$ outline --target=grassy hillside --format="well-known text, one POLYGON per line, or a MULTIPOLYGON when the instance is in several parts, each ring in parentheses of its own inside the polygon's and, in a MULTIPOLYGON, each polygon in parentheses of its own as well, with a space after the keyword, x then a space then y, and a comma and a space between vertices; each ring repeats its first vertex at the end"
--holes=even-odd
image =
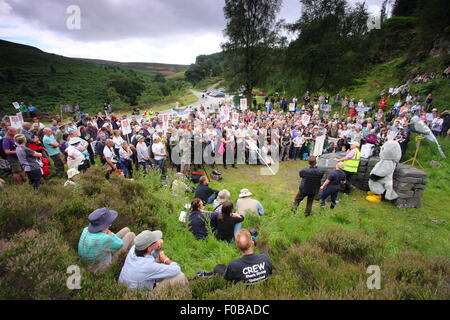
MULTIPOLYGON (((348 197, 340 195, 341 202, 334 211, 319 208, 318 201, 314 203, 312 217, 303 217, 305 202, 294 213, 289 208, 298 188, 298 170, 306 166, 305 161, 283 162, 276 176, 260 176, 259 167, 241 166, 237 169, 222 170, 224 178, 221 182, 212 181, 211 186, 216 189, 229 189, 234 203, 241 188, 248 188, 263 205, 266 212, 263 217, 249 217, 244 222, 244 228, 256 227, 260 233, 257 244, 257 252, 266 252, 275 266, 274 274, 267 283, 254 286, 232 285, 219 278, 192 280, 197 270, 211 270, 218 263, 226 264, 240 255, 233 245, 218 241, 212 235, 203 241, 196 241, 185 224, 178 222, 178 214, 192 197, 173 197, 154 172, 147 177, 137 176, 133 182, 116 176, 106 182, 101 171, 94 168, 80 178, 80 185, 74 189, 60 188, 65 180, 51 179, 37 192, 27 185, 20 186, 8 185, 0 199, 0 299, 253 299, 449 299, 450 263, 450 244, 448 215, 450 160, 442 161, 433 144, 424 141, 420 156, 423 164, 432 159, 442 162, 443 168, 426 168, 430 180, 423 197, 423 207, 419 209, 399 209, 387 202, 379 204, 368 203, 364 198, 366 193, 357 190, 348 197), (164 231, 164 251, 170 258, 179 263, 190 280, 190 290, 169 290, 158 296, 136 291, 129 291, 117 282, 124 258, 115 263, 107 273, 100 275, 88 273, 77 257, 77 244, 82 230, 87 224, 87 217, 94 209, 104 206, 117 210, 120 216, 113 225, 114 232, 127 225, 137 233, 145 229, 164 231), (66 268, 74 263, 82 267, 82 289, 71 291, 66 288, 66 268), (366 268, 370 265, 379 265, 381 270, 381 290, 368 290, 366 268)), ((444 151, 450 155, 450 140, 441 138, 444 151)), ((409 155, 414 151, 411 145, 409 155)))
POLYGON ((150 63, 128 62, 119 62, 103 60, 95 59, 80 59, 80 60, 93 63, 117 67, 130 68, 152 73, 157 73, 166 75, 170 75, 182 72, 184 72, 188 69, 188 65, 165 64, 159 63, 150 63))
MULTIPOLYGON (((412 79, 416 76, 414 75, 435 72, 439 77, 424 83, 413 84, 410 89, 413 94, 419 94, 423 102, 429 93, 433 93, 433 104, 440 112, 450 109, 450 80, 444 79, 440 76, 445 68, 446 62, 450 61, 450 55, 427 59, 420 63, 413 65, 409 64, 406 56, 404 55, 375 66, 355 80, 353 85, 346 89, 342 90, 341 96, 347 95, 349 98, 354 97, 357 99, 362 99, 367 103, 371 101, 376 103, 379 101, 380 93, 383 89, 394 88, 406 83, 408 79, 412 79)), ((391 106, 399 99, 394 97, 388 100, 388 105, 391 106)))
MULTIPOLYGON (((102 110, 103 103, 111 102, 114 110, 123 109, 130 109, 126 99, 122 96, 118 99, 107 90, 112 79, 125 79, 122 83, 131 81, 142 84, 144 90, 152 91, 152 97, 143 100, 151 103, 169 101, 188 95, 189 84, 184 81, 184 77, 166 80, 151 72, 115 66, 103 65, 46 53, 36 48, 0 40, 0 115, 9 115, 16 112, 11 103, 15 101, 35 104, 39 111, 44 111, 52 113, 59 113, 59 105, 79 103, 83 112, 97 112, 102 110)), ((164 65, 160 67, 167 71, 171 68, 177 72, 181 66, 164 65)))

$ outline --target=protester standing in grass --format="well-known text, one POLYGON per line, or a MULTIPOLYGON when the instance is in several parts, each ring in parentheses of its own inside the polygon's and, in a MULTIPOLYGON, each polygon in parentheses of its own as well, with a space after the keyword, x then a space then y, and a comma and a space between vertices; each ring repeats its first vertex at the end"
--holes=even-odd
POLYGON ((9 163, 11 170, 12 176, 18 185, 22 185, 26 180, 26 175, 21 165, 16 153, 17 144, 14 138, 18 131, 15 127, 9 127, 7 131, 6 135, 4 139, 2 139, 2 144, 3 150, 6 155, 6 159, 9 163))
POLYGON ((344 168, 344 162, 339 162, 336 166, 336 170, 332 171, 328 174, 327 178, 323 185, 320 188, 321 194, 320 198, 321 202, 321 207, 325 209, 325 202, 329 195, 331 197, 331 204, 330 209, 334 209, 336 205, 336 201, 340 188, 341 184, 345 183, 346 179, 346 176, 342 169, 344 168))
POLYGON ((43 142, 45 148, 48 154, 52 160, 56 169, 56 175, 59 176, 63 176, 64 174, 64 164, 60 156, 60 152, 59 147, 60 145, 56 140, 53 134, 53 131, 49 128, 44 128, 43 133, 44 133, 43 142))
POLYGON ((40 188, 42 175, 41 165, 38 160, 38 159, 42 157, 42 154, 31 150, 26 146, 26 138, 23 134, 19 134, 14 137, 14 139, 17 144, 16 153, 19 161, 21 165, 26 173, 28 177, 29 183, 36 189, 40 188))
POLYGON ((319 191, 320 187, 321 180, 324 173, 322 169, 317 168, 316 156, 311 156, 308 160, 310 167, 301 170, 299 174, 302 179, 299 189, 298 193, 293 202, 295 210, 301 201, 307 196, 307 202, 305 210, 305 216, 309 216, 311 213, 313 202, 319 191))

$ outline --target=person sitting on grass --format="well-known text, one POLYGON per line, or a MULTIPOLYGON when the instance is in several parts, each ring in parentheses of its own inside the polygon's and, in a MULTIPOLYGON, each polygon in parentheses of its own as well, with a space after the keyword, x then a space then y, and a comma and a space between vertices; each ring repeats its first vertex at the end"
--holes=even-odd
POLYGON ((236 236, 236 246, 242 253, 242 257, 231 261, 228 266, 220 264, 216 266, 212 272, 207 273, 203 271, 200 271, 195 274, 196 279, 197 277, 209 278, 213 276, 213 274, 217 274, 221 276, 226 280, 234 283, 241 282, 248 284, 255 284, 255 283, 267 280, 272 273, 273 268, 270 258, 265 254, 254 254, 254 248, 255 244, 249 231, 243 228, 236 236))
POLYGON ((226 202, 230 200, 230 196, 231 196, 230 192, 228 190, 224 189, 219 192, 217 197, 214 201, 214 212, 216 212, 220 214, 222 209, 222 205, 226 202))
POLYGON ((209 187, 209 181, 207 177, 205 176, 201 176, 199 180, 199 184, 195 191, 195 197, 200 199, 202 200, 204 204, 211 204, 217 197, 217 195, 219 191, 213 189, 209 187))
POLYGON ((233 209, 233 204, 227 201, 222 204, 221 211, 217 219, 217 231, 216 235, 217 239, 223 241, 230 242, 234 239, 235 231, 235 226, 238 224, 242 225, 243 219, 244 221, 244 216, 240 214, 232 213, 233 209))
POLYGON ((133 243, 135 235, 129 228, 124 228, 116 234, 112 233, 109 229, 113 222, 118 216, 117 212, 106 208, 102 208, 96 210, 89 215, 88 220, 90 223, 88 227, 84 228, 78 244, 78 252, 82 260, 88 264, 91 271, 98 272, 104 271, 109 267, 111 263, 116 261, 121 253, 127 252, 133 243))
POLYGON ((211 221, 211 227, 215 230, 218 214, 217 212, 207 212, 203 211, 204 206, 203 205, 203 201, 198 198, 194 198, 191 203, 191 212, 189 216, 189 222, 188 226, 190 231, 193 233, 197 240, 202 240, 206 238, 208 234, 207 223, 209 218, 211 221))
POLYGON ((186 277, 181 271, 180 266, 167 257, 162 250, 163 244, 163 234, 160 230, 154 231, 145 230, 138 235, 134 240, 134 245, 130 250, 127 256, 119 277, 119 282, 127 285, 131 289, 145 289, 151 291, 156 287, 161 288, 166 286, 177 285, 188 286, 188 281, 186 277))
MULTIPOLYGON (((265 212, 264 208, 260 202, 260 201, 250 198, 253 194, 247 189, 242 189, 239 194, 239 198, 236 202, 236 212, 244 217, 246 214, 263 216, 265 212)), ((235 224, 234 236, 239 231, 242 227, 242 222, 235 224)))

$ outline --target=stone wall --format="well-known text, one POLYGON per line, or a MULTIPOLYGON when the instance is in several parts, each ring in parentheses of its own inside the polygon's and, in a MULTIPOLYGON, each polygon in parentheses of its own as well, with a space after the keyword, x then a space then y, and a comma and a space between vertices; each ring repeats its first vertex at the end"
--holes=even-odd
MULTIPOLYGON (((394 173, 394 189, 399 196, 396 200, 392 201, 394 205, 400 208, 421 208, 421 198, 429 179, 424 171, 405 165, 399 164, 394 173)), ((364 191, 370 191, 368 183, 370 176, 370 172, 380 159, 375 157, 367 159, 361 158, 357 173, 353 177, 353 184, 358 188, 364 191)), ((335 169, 336 161, 331 160, 334 158, 342 158, 342 155, 333 154, 321 155, 318 162, 319 167, 325 168, 325 174, 323 180, 325 180, 328 173, 335 169)))

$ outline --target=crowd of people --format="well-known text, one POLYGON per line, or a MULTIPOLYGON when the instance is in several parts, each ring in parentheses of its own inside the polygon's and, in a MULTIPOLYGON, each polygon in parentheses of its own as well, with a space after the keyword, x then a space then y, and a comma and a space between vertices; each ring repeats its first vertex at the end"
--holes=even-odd
MULTIPOLYGON (((361 99, 333 97, 305 94, 302 104, 295 96, 291 103, 286 99, 266 99, 265 104, 256 104, 252 110, 240 110, 227 101, 216 108, 202 106, 197 109, 190 109, 187 117, 165 117, 161 114, 150 112, 134 112, 134 116, 116 116, 109 105, 105 105, 104 112, 96 115, 79 114, 65 122, 56 115, 47 126, 34 116, 31 122, 24 122, 21 128, 10 126, 6 117, 1 124, 1 156, 8 163, 12 178, 18 185, 28 181, 35 189, 39 188, 43 180, 53 176, 62 177, 67 175, 66 187, 77 185, 76 177, 93 166, 103 166, 106 180, 115 173, 131 180, 136 170, 147 174, 150 169, 157 170, 163 179, 170 168, 182 177, 189 177, 192 169, 199 169, 205 165, 237 168, 236 164, 271 166, 275 162, 308 160, 310 167, 299 172, 302 182, 293 204, 295 209, 306 196, 307 200, 305 215, 310 216, 314 198, 320 193, 321 206, 325 208, 326 198, 331 197, 331 209, 335 208, 339 191, 344 184, 344 194, 349 194, 352 189, 351 179, 357 168, 363 144, 373 146, 373 155, 389 139, 399 142, 404 157, 410 137, 409 122, 412 116, 417 116, 429 125, 435 136, 448 135, 450 127, 449 111, 439 114, 433 106, 432 94, 423 102, 411 95, 407 86, 402 86, 390 96, 399 95, 398 101, 389 109, 387 92, 380 92, 380 102, 367 104, 361 99), (325 153, 336 153, 337 166, 322 183, 323 171, 317 167, 316 156, 325 153), (231 118, 230 113, 238 111, 238 119, 231 118), (332 104, 336 109, 341 103, 340 111, 332 112, 332 104), (130 130, 124 127, 124 119, 129 124, 130 130), (320 139, 323 147, 315 148, 320 139)), ((119 280, 130 288, 152 289, 170 284, 179 284, 186 286, 188 282, 179 265, 164 254, 162 232, 145 230, 137 236, 126 227, 114 235, 109 229, 119 213, 103 208, 89 215, 89 226, 84 229, 80 238, 78 250, 80 255, 95 270, 105 270, 122 253, 128 253, 119 280)), ((190 206, 188 228, 198 240, 205 239, 211 230, 219 240, 235 243, 244 255, 227 266, 219 265, 211 272, 202 272, 201 276, 219 274, 228 280, 252 283, 267 279, 272 272, 272 265, 267 255, 254 255, 255 233, 241 228, 247 214, 264 215, 264 208, 248 189, 242 189, 235 206, 230 200, 230 191, 210 189, 208 176, 202 176, 190 206), (209 203, 215 207, 211 212, 203 210, 209 203)), ((5 180, 0 180, 0 185, 5 186, 5 180)))
MULTIPOLYGON (((414 114, 427 123, 436 136, 447 136, 449 128, 449 111, 439 114, 433 106, 433 98, 430 93, 422 104, 405 92, 389 110, 387 103, 387 94, 383 91, 376 107, 372 101, 367 105, 361 100, 343 98, 341 102, 341 112, 331 112, 327 103, 331 103, 331 97, 316 96, 312 99, 307 92, 302 106, 297 102, 294 112, 284 111, 286 98, 279 101, 267 99, 264 112, 260 105, 253 111, 249 110, 241 111, 238 122, 221 118, 220 111, 225 105, 215 109, 208 107, 191 110, 189 116, 183 119, 174 117, 164 123, 158 113, 148 113, 144 116, 132 116, 130 120, 131 133, 123 135, 120 121, 128 117, 101 113, 95 116, 80 114, 64 122, 56 115, 49 125, 44 125, 38 118, 34 118, 32 123, 24 122, 21 128, 11 127, 5 118, 1 125, 0 136, 2 140, 1 156, 8 161, 13 178, 19 185, 27 179, 38 189, 39 183, 35 181, 52 175, 63 176, 70 168, 82 173, 91 166, 100 164, 107 168, 106 177, 113 173, 119 173, 130 179, 136 170, 146 171, 156 167, 164 177, 168 166, 188 176, 192 168, 199 169, 204 162, 214 167, 220 164, 225 169, 230 165, 236 169, 236 164, 263 165, 279 161, 307 160, 313 153, 317 137, 325 136, 323 152, 348 152, 351 142, 358 142, 361 146, 367 143, 374 145, 376 150, 391 136, 400 143, 404 155, 409 141, 409 121, 414 114), (18 134, 24 135, 26 141, 24 146, 20 147, 16 139, 18 134), (24 149, 29 158, 24 157, 22 153, 16 154, 17 147, 24 149), (50 160, 53 164, 50 175, 50 160), (41 167, 41 178, 37 171, 41 167), (305 120, 304 115, 310 116, 305 120)), ((338 104, 340 99, 337 95, 333 101, 338 104)))

